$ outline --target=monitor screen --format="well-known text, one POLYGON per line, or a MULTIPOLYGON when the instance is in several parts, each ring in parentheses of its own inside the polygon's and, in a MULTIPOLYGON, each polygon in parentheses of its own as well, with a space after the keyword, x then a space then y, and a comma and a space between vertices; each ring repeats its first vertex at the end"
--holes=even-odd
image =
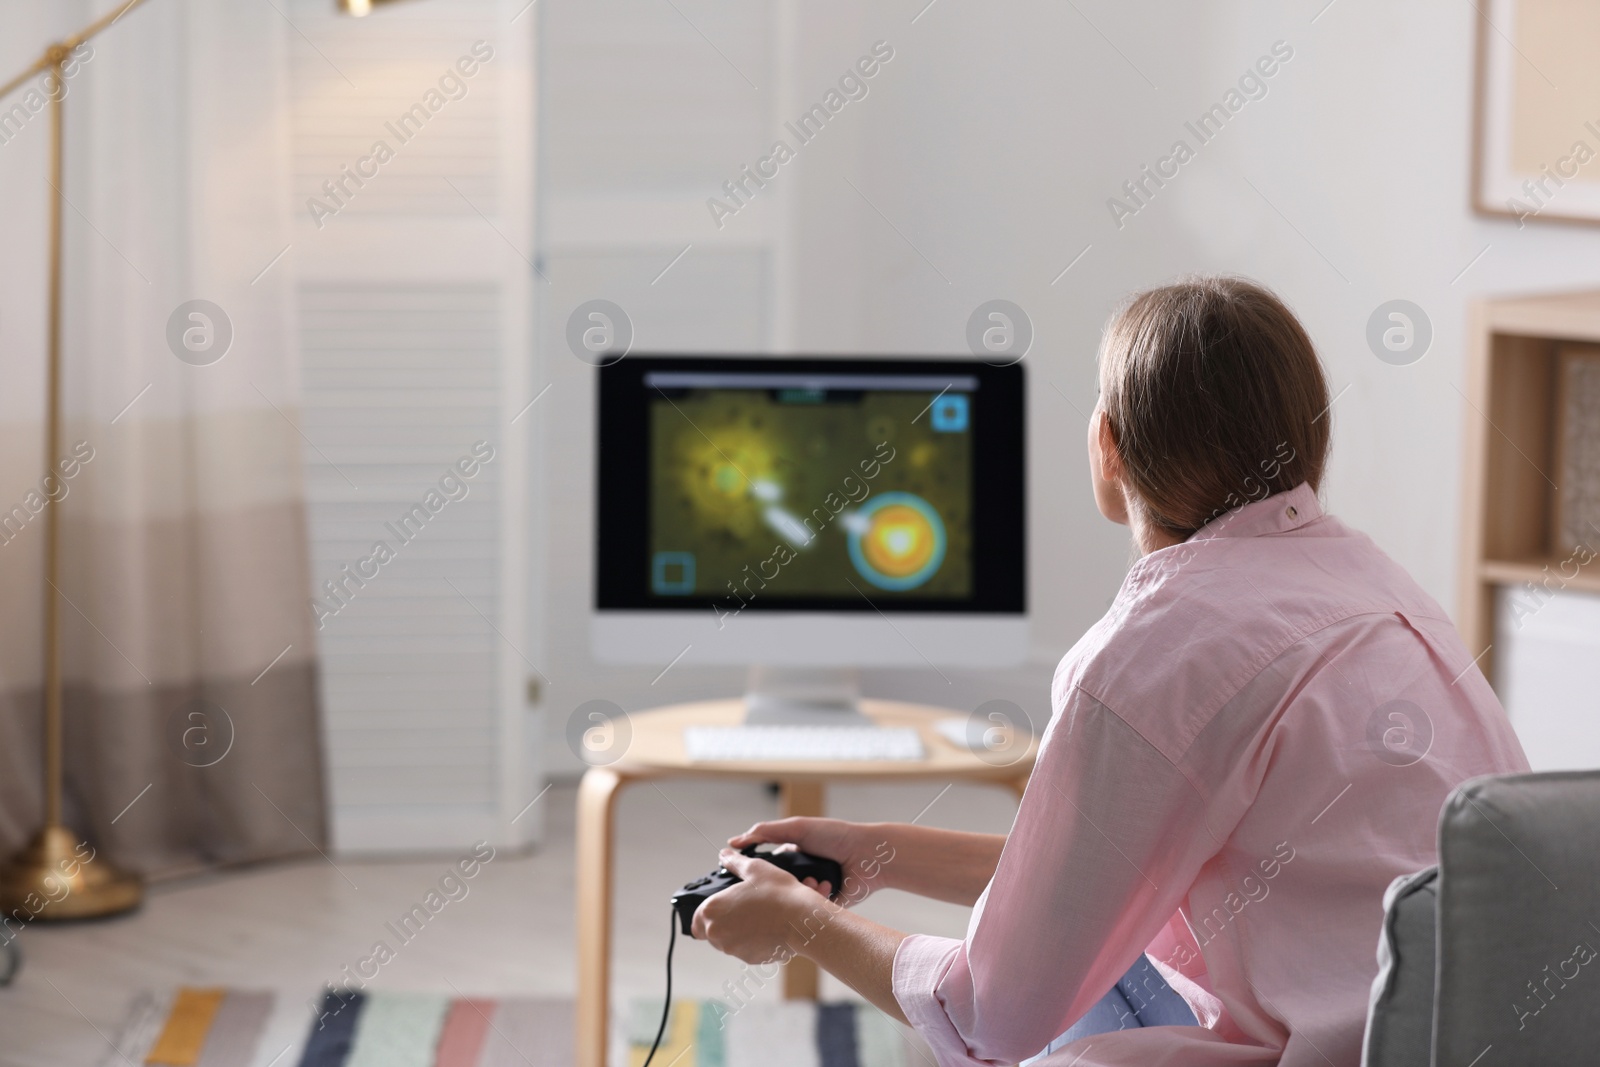
POLYGON ((967 361, 673 357, 632 357, 601 370, 597 607, 625 609, 920 611, 1022 611, 1022 369, 967 361))

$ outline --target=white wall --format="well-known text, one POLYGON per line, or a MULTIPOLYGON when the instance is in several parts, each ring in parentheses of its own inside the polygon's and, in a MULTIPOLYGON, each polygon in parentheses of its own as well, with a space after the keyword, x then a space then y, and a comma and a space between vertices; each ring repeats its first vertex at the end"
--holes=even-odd
MULTIPOLYGON (((1028 696, 1029 710, 1044 710, 1047 671, 1113 597, 1129 559, 1126 534, 1097 517, 1084 473, 1084 417, 1095 401, 1093 358, 1102 322, 1121 295, 1193 270, 1242 272, 1276 288, 1302 316, 1325 360, 1337 401, 1332 465, 1324 489, 1329 508, 1371 535, 1449 609, 1453 607, 1468 300, 1477 295, 1600 285, 1600 229, 1480 218, 1469 209, 1475 7, 1450 0, 1249 2, 1116 4, 1109 0, 869 3, 810 0, 797 19, 793 96, 809 103, 878 38, 893 44, 896 57, 781 176, 792 181, 797 349, 822 351, 963 352, 965 319, 978 302, 1001 296, 1025 307, 1037 327, 1031 369, 1033 665, 1027 671, 959 677, 952 688, 919 675, 873 676, 870 688, 972 706, 983 698, 1028 696), (1280 39, 1295 52, 1252 101, 1148 205, 1118 229, 1105 202, 1170 144, 1280 39), (1400 297, 1422 305, 1435 328, 1431 352, 1411 367, 1385 365, 1365 345, 1365 323, 1376 305, 1400 297), (1051 282, 1087 244, 1091 250, 1055 285, 1051 282)), ((625 705, 651 699, 646 676, 610 676, 571 660, 574 680, 625 705)), ((674 671, 673 693, 726 689, 736 677, 674 671)), ((575 583, 556 611, 581 608, 575 583)), ((579 483, 563 505, 588 510, 579 483)), ((577 457, 587 441, 551 443, 577 457)))
MULTIPOLYGON (((1474 8, 1435 0, 1397 5, 1339 0, 1312 23, 1324 0, 1303 3, 1143 4, 1022 2, 978 7, 940 1, 911 26, 901 4, 879 6, 867 35, 892 40, 898 53, 857 113, 863 149, 853 158, 808 156, 803 217, 852 216, 838 238, 811 242, 801 260, 802 307, 853 307, 853 325, 802 319, 818 344, 960 351, 966 315, 980 301, 999 295, 1023 305, 1038 329, 1031 355, 1036 632, 1041 655, 1066 649, 1114 591, 1126 557, 1124 537, 1098 520, 1089 498, 1083 460, 1083 421, 1051 383, 1084 413, 1094 404, 1093 357, 1101 324, 1120 295, 1188 271, 1238 271, 1275 287, 1301 314, 1319 347, 1339 399, 1326 497, 1331 509, 1370 534, 1446 606, 1453 606, 1468 299, 1478 294, 1583 287, 1600 282, 1600 230, 1479 218, 1468 208, 1474 8), (1295 53, 1268 82, 1269 95, 1248 105, 1119 231, 1105 201, 1158 155, 1278 39, 1295 53), (1399 296, 1421 304, 1436 330, 1430 354, 1410 367, 1393 367, 1376 360, 1364 341, 1365 322, 1376 305, 1399 296), (839 178, 847 175, 954 284, 947 284, 839 178), (1087 244, 1092 249, 1058 284, 1050 282, 1087 244)), ((838 66, 860 46, 854 29, 832 44, 838 66)))

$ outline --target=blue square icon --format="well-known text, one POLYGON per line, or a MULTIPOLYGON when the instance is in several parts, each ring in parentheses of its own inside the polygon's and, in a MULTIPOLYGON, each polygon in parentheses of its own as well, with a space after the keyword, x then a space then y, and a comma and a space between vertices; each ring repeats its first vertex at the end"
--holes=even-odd
POLYGON ((651 582, 653 591, 659 595, 687 595, 693 593, 695 582, 695 558, 692 553, 677 551, 662 551, 656 553, 653 558, 651 582))
POLYGON ((967 431, 969 424, 969 397, 964 394, 945 394, 934 401, 931 407, 931 422, 934 432, 956 433, 967 431))

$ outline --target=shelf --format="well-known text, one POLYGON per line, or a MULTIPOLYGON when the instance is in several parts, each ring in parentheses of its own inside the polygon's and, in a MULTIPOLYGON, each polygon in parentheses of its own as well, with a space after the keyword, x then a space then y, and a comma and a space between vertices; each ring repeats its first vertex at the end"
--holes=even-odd
POLYGON ((1552 295, 1512 297, 1485 301, 1479 306, 1480 324, 1491 333, 1552 340, 1585 341, 1600 341, 1600 291, 1579 291, 1552 295))
MULTIPOLYGON (((1558 589, 1600 594, 1600 555, 1571 578, 1563 578, 1561 565, 1572 558, 1563 557, 1529 558, 1517 560, 1483 560, 1478 570, 1483 581, 1497 584, 1518 585, 1529 582, 1538 585, 1546 580, 1545 568, 1548 567, 1553 589, 1558 589)), ((1572 569, 1574 561, 1568 564, 1567 571, 1572 569)))
POLYGON ((1563 429, 1567 359, 1592 355, 1600 345, 1600 290, 1483 299, 1474 303, 1469 334, 1471 353, 1465 394, 1460 579, 1457 620, 1469 652, 1478 653, 1495 643, 1495 587, 1524 585, 1600 595, 1600 557, 1574 574, 1573 548, 1562 543, 1562 501, 1553 481, 1565 461, 1563 429))

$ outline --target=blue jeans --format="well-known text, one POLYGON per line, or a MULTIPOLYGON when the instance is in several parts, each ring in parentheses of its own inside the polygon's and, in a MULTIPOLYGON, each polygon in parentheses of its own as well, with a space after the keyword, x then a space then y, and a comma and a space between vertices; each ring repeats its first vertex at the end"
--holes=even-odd
POLYGON ((1141 956, 1112 989, 1072 1026, 1056 1038, 1036 1056, 1024 1062, 1022 1067, 1074 1041, 1091 1036, 1131 1028, 1170 1025, 1199 1025, 1187 1004, 1168 984, 1146 956, 1141 956))

